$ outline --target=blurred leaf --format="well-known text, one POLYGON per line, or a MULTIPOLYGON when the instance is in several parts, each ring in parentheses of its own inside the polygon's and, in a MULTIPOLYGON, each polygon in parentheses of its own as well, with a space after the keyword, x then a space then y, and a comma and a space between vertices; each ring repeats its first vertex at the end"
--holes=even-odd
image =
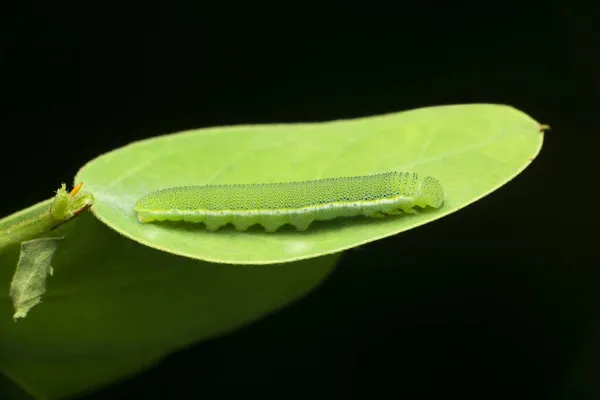
MULTIPOLYGON (((85 213, 57 230, 64 238, 54 256, 52 264, 56 273, 48 282, 43 302, 31 310, 25 319, 14 322, 9 287, 19 253, 19 246, 13 246, 0 254, 0 282, 6 290, 0 301, 0 370, 37 398, 52 399, 76 395, 137 373, 170 353, 191 343, 228 332, 247 324, 303 296, 322 281, 334 267, 338 257, 334 255, 294 263, 250 268, 232 265, 212 264, 159 251, 143 246, 116 233, 101 223, 90 213, 85 213)), ((49 206, 49 200, 0 221, 0 226, 16 221, 49 206)))

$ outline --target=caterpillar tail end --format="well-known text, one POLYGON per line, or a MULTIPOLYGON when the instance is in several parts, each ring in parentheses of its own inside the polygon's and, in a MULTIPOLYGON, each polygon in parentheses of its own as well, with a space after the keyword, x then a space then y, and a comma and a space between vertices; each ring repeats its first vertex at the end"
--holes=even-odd
POLYGON ((156 219, 143 211, 137 211, 137 218, 138 222, 142 223, 146 223, 151 222, 155 220, 156 219))

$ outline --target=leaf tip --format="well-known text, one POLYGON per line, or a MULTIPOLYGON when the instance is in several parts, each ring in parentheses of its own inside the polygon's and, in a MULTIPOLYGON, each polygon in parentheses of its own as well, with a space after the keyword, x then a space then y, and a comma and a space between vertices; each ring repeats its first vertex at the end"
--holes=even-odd
POLYGON ((550 125, 544 124, 540 124, 539 127, 540 133, 544 133, 546 131, 552 130, 551 129, 550 125))

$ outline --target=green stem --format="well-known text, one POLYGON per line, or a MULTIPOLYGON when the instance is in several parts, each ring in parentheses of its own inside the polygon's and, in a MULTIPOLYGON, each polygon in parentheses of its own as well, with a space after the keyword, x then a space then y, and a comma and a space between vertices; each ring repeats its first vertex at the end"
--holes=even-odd
POLYGON ((50 231, 61 224, 63 222, 53 219, 49 211, 45 211, 40 215, 21 221, 10 226, 7 229, 0 231, 0 250, 12 245, 15 244, 32 239, 50 231))
POLYGON ((77 185, 69 194, 66 190, 64 183, 61 187, 57 191, 52 206, 38 215, 18 222, 0 231, 0 251, 10 246, 29 240, 33 239, 49 232, 61 225, 67 222, 80 213, 90 208, 93 203, 93 195, 87 194, 76 196, 82 184, 77 185))

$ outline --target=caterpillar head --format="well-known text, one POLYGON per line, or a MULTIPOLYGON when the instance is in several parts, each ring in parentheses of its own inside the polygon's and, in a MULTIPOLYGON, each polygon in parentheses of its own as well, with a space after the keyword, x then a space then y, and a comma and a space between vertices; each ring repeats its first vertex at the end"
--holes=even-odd
POLYGON ((419 184, 418 191, 420 199, 425 205, 433 207, 438 208, 442 206, 444 202, 444 195, 442 187, 439 181, 431 176, 428 176, 421 180, 419 184))

